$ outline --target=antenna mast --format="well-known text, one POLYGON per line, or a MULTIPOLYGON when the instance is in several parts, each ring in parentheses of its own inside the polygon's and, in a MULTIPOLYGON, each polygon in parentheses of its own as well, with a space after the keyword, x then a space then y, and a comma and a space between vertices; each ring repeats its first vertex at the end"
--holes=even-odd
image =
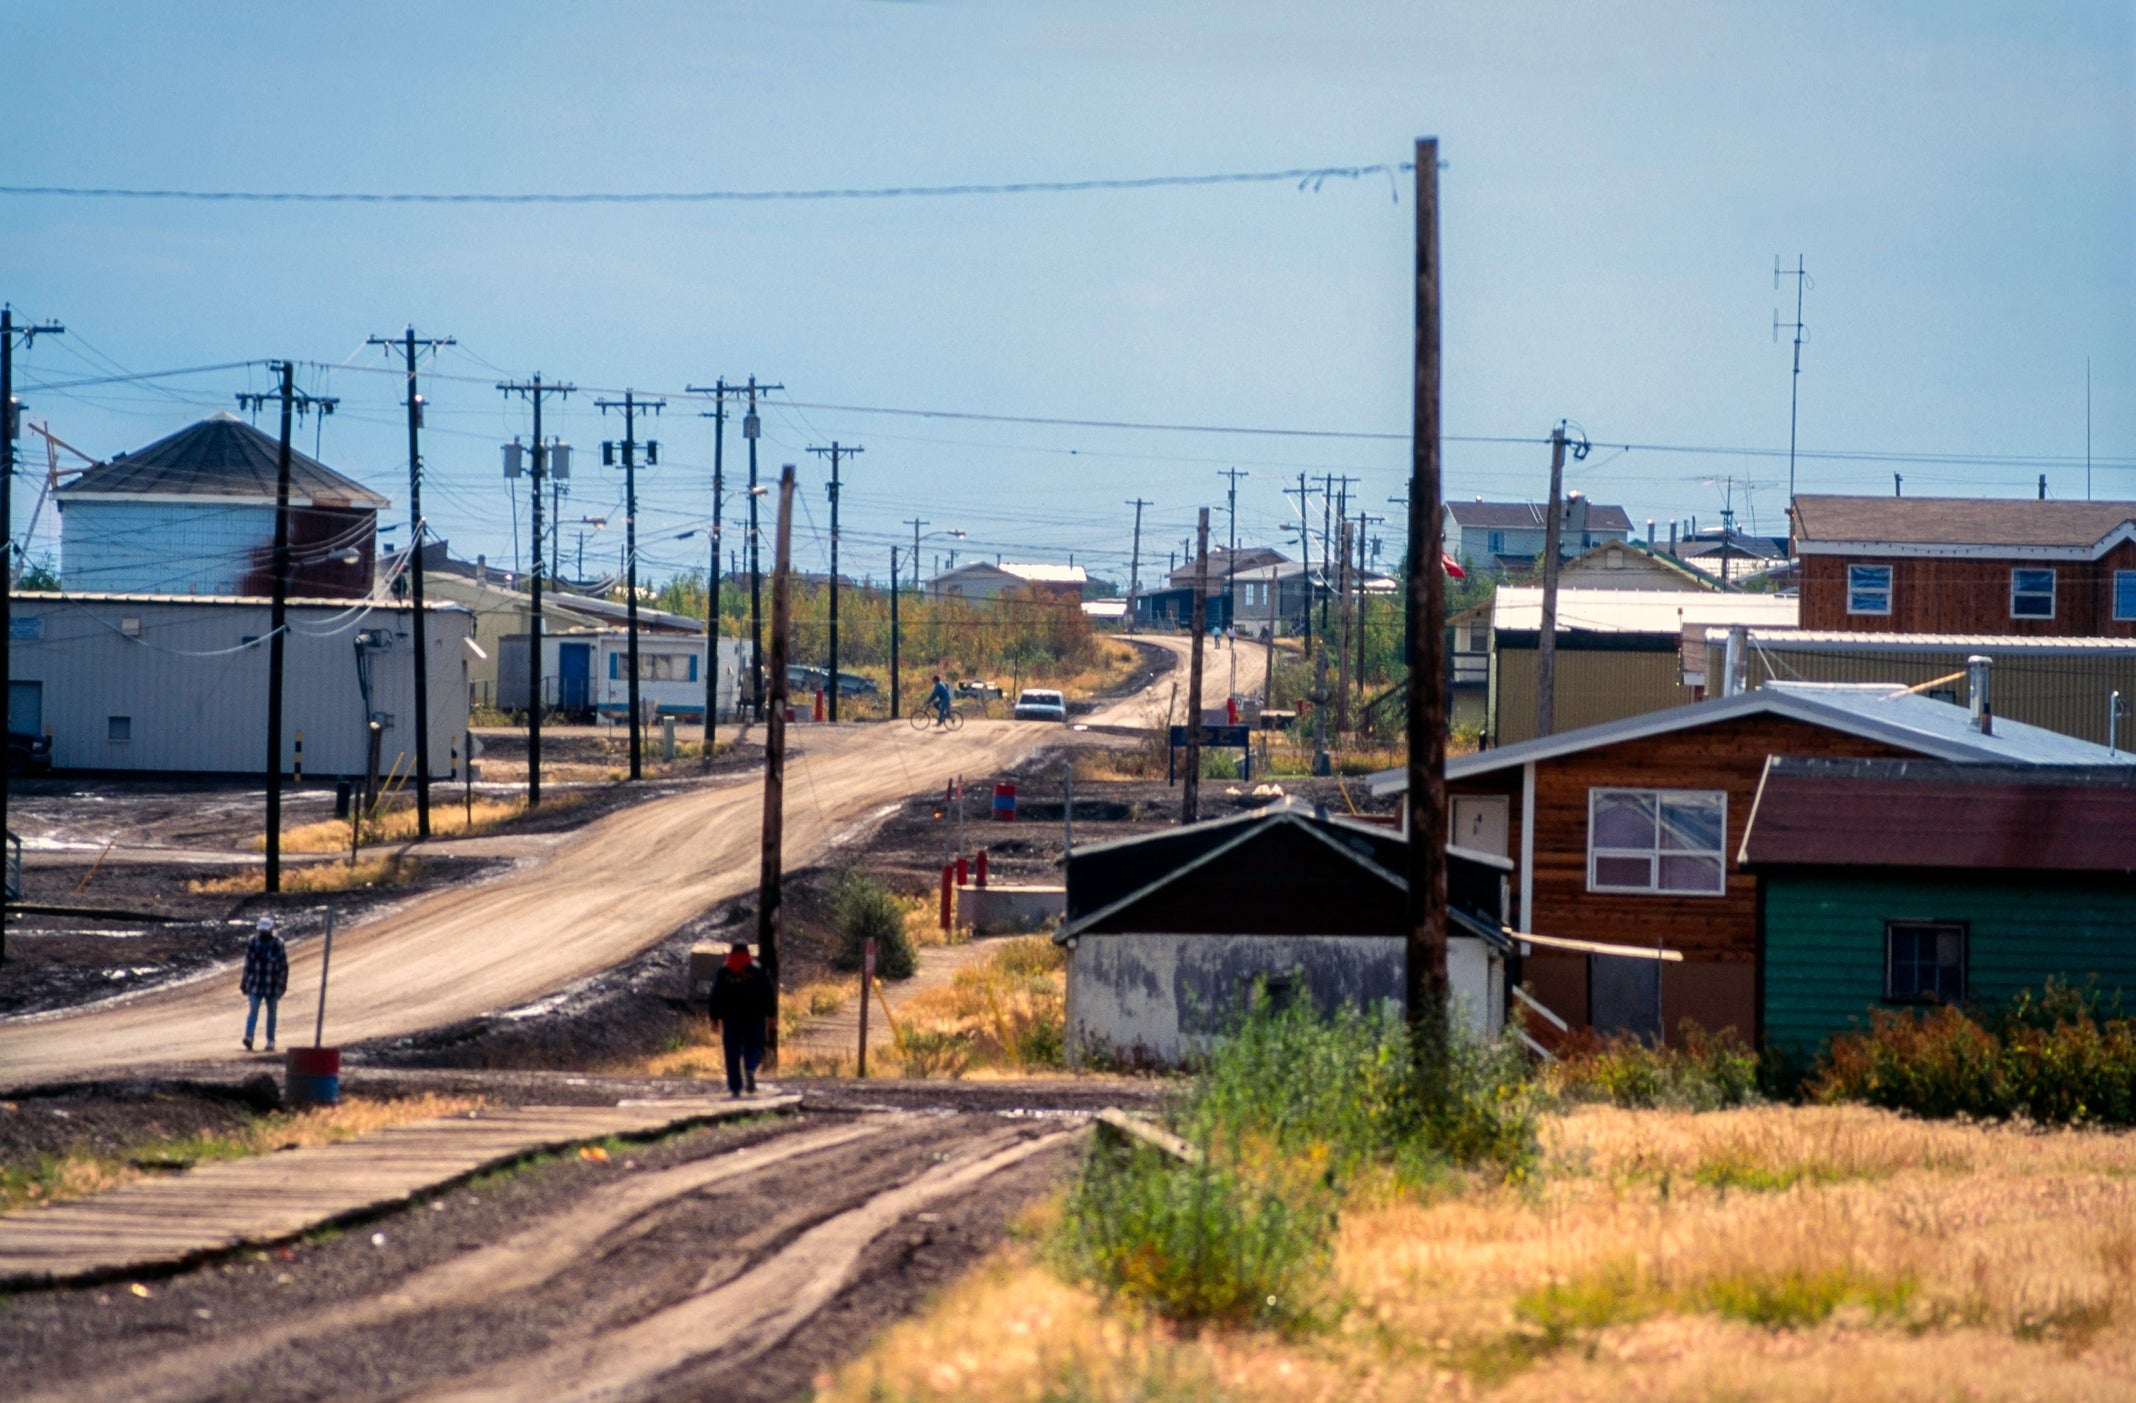
POLYGON ((1774 288, 1778 291, 1782 277, 1793 277, 1797 284, 1797 303, 1793 323, 1780 323, 1777 308, 1774 314, 1774 340, 1777 345, 1779 329, 1789 329, 1792 333, 1793 355, 1790 403, 1789 485, 1789 497, 1791 508, 1796 490, 1796 439, 1801 349, 1804 339, 1805 326, 1802 319, 1804 291, 1815 283, 1807 273, 1802 255, 1798 254, 1798 267, 1793 270, 1785 270, 1776 254, 1774 269, 1774 288))

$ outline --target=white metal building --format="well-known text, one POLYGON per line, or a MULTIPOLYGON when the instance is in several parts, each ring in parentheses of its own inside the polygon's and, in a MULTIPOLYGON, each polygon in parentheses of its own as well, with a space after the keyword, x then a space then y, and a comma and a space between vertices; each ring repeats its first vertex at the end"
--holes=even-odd
MULTIPOLYGON (((628 720, 628 631, 621 629, 575 629, 542 634, 542 688, 545 706, 567 716, 628 720)), ((705 699, 704 638, 671 634, 641 634, 639 640, 640 701, 653 715, 702 719, 705 699)), ((502 637, 497 662, 497 704, 505 711, 523 711, 527 698, 527 634, 521 633, 502 637)), ((738 681, 744 667, 745 639, 719 638, 718 706, 722 716, 734 715, 738 699, 738 681)))
MULTIPOLYGON (((51 734, 56 769, 256 774, 266 765, 271 602, 264 598, 32 593, 12 599, 9 699, 9 729, 51 734)), ((301 732, 304 772, 314 775, 358 775, 365 769, 369 720, 383 726, 382 769, 411 762, 415 748, 412 606, 388 602, 304 599, 287 604, 284 673, 284 765, 293 766, 301 732)), ((467 727, 470 614, 459 606, 440 604, 427 608, 430 775, 436 779, 452 774, 453 748, 467 727)))

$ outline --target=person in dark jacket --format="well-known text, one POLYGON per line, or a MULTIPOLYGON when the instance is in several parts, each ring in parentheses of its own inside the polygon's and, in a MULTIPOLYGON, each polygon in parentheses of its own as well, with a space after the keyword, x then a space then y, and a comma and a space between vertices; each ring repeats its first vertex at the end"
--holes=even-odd
POLYGON ((746 941, 733 943, 726 962, 713 979, 709 997, 709 1018, 721 1029, 727 1080, 732 1097, 756 1091, 755 1076, 763 1057, 766 1038, 766 1021, 773 1009, 772 987, 765 969, 751 957, 746 941))
POLYGON ((273 917, 262 917, 258 921, 255 934, 248 945, 239 991, 250 1000, 243 1041, 246 1051, 253 1050, 256 1027, 262 1002, 266 1004, 266 1051, 275 1052, 278 1002, 286 991, 288 980, 288 963, 285 943, 278 935, 273 917))

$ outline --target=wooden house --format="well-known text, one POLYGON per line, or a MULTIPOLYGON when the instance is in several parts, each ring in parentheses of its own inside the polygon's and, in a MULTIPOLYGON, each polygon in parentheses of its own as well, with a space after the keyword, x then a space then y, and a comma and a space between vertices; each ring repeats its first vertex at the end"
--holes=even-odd
MULTIPOLYGON (((2023 765, 2136 763, 2136 757, 1990 715, 1985 731, 1970 709, 1883 685, 1772 683, 1753 691, 1634 716, 1451 759, 1447 765, 1453 841, 1471 850, 1504 854, 1513 861, 1514 925, 1525 934, 1679 950, 1683 963, 1645 965, 1541 949, 1524 966, 1531 994, 1572 1025, 1674 1038, 1682 1019, 1757 1037, 1758 879, 1738 861, 1742 837, 1768 759, 1775 755, 1833 758, 1916 758, 2023 765)), ((1405 771, 1374 775, 1373 790, 1384 795, 1406 788, 1405 771)))
POLYGON ((1916 760, 1775 759, 1769 760, 1746 822, 1737 861, 1758 881, 1759 1005, 1765 1044, 1805 1064, 1833 1034, 1866 1026, 1871 1010, 1917 1008, 1944 1003, 1992 1006, 2054 978, 2136 996, 2136 768, 1972 765, 1916 760))
POLYGON ((2136 502, 1799 495, 1792 506, 1793 548, 1800 561, 1801 627, 1808 629, 1907 633, 2039 635, 2065 637, 2136 637, 2136 502))
MULTIPOLYGON (((1546 545, 1549 511, 1544 504, 1529 502, 1488 502, 1479 497, 1473 501, 1450 501, 1443 505, 1443 541, 1446 554, 1465 568, 1520 575, 1530 573, 1546 545)), ((1577 557, 1608 541, 1629 541, 1633 523, 1622 506, 1594 504, 1574 492, 1561 503, 1559 558, 1577 557)))

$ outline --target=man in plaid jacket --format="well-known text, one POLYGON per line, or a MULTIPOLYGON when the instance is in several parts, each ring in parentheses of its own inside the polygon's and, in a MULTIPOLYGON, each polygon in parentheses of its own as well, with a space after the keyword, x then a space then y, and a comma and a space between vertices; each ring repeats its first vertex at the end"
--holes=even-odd
POLYGON ((245 1050, 253 1051, 255 1030, 262 1001, 267 1007, 266 1051, 275 1052, 278 1001, 286 991, 288 980, 288 962, 285 944, 277 933, 274 918, 263 916, 258 922, 256 931, 247 948, 240 990, 250 1001, 243 1042, 245 1050))

